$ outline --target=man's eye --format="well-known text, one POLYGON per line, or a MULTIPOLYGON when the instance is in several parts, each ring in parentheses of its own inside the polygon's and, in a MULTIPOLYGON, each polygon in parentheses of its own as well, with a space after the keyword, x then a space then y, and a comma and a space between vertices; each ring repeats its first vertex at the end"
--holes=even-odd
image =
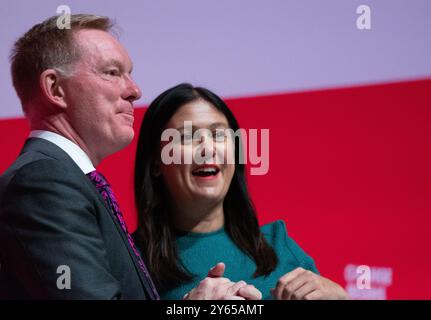
POLYGON ((118 70, 114 69, 110 69, 112 70, 109 70, 105 73, 111 76, 119 76, 119 74, 120 74, 118 70))

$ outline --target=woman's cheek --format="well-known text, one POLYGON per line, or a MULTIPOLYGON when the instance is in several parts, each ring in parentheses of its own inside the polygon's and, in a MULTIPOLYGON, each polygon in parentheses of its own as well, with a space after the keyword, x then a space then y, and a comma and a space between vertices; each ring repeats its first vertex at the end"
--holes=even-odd
POLYGON ((235 162, 235 155, 234 146, 231 140, 227 140, 224 144, 223 146, 224 148, 224 154, 223 163, 226 164, 234 164, 235 162))

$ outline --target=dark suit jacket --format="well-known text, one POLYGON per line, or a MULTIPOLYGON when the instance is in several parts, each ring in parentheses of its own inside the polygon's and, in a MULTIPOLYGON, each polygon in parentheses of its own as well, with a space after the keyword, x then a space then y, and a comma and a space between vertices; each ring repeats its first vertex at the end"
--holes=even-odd
POLYGON ((68 155, 56 145, 43 139, 33 138, 27 140, 22 152, 17 159, 0 178, 0 299, 149 299, 149 288, 117 220, 113 216, 97 190, 89 179, 68 155), (59 289, 56 283, 67 284, 63 279, 68 273, 62 266, 67 266, 70 271, 70 289, 59 289))

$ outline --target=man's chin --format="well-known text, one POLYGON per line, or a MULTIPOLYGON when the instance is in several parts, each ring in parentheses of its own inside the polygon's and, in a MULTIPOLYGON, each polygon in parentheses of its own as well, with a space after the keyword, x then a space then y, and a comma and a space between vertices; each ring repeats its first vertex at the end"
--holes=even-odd
POLYGON ((120 151, 129 145, 132 141, 134 137, 134 132, 133 128, 126 128, 125 130, 123 127, 121 131, 117 131, 115 135, 111 135, 108 137, 102 138, 97 141, 93 142, 98 145, 94 145, 94 150, 98 150, 97 155, 98 153, 99 159, 97 160, 101 161, 107 157, 108 157, 115 153, 120 151))
POLYGON ((117 152, 123 149, 129 145, 133 140, 134 136, 134 132, 133 128, 127 128, 122 130, 121 134, 119 134, 115 137, 115 141, 113 143, 114 148, 117 149, 113 152, 117 152))
POLYGON ((122 136, 121 143, 123 145, 121 149, 126 147, 133 141, 134 135, 134 129, 132 128, 128 128, 128 130, 124 130, 127 132, 124 132, 122 136))

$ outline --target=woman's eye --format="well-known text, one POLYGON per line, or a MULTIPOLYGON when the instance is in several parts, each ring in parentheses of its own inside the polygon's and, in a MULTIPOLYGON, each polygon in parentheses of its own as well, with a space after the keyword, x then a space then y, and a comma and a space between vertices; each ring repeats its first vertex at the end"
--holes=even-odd
POLYGON ((213 137, 217 140, 215 141, 224 141, 226 137, 226 135, 224 131, 225 130, 221 130, 219 131, 215 131, 217 132, 213 133, 213 137))

